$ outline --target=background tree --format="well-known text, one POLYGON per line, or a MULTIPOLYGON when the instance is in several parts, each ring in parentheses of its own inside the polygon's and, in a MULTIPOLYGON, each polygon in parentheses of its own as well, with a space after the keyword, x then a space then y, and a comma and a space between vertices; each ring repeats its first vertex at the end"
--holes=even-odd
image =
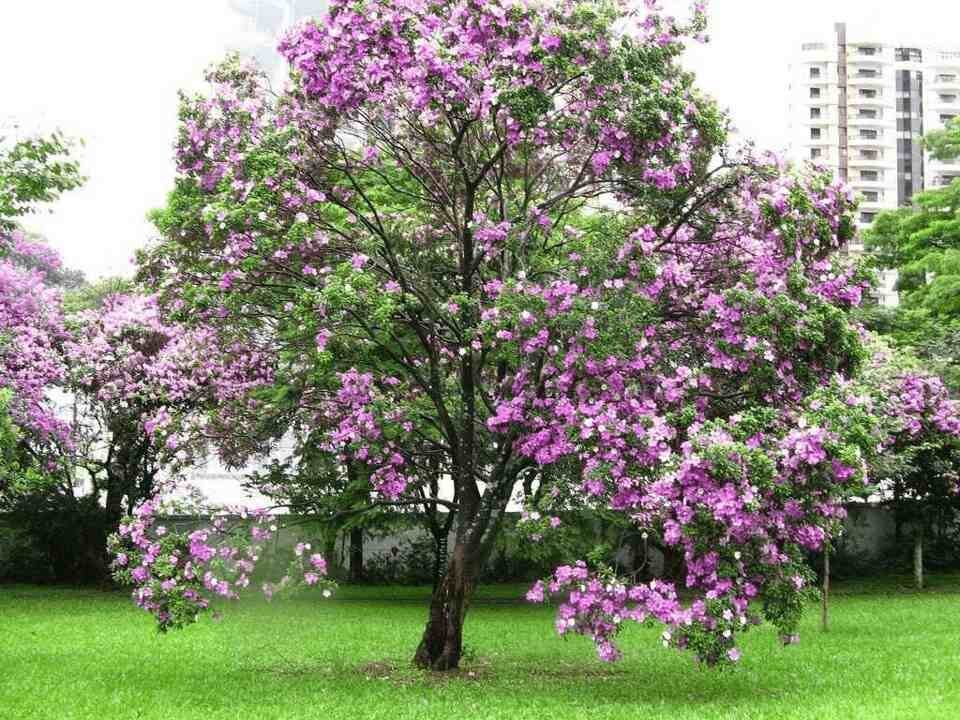
MULTIPOLYGON (((291 64, 291 87, 277 99, 257 72, 232 60, 211 72, 212 95, 182 101, 176 189, 155 219, 165 238, 141 258, 142 272, 178 319, 217 334, 220 346, 255 354, 266 369, 244 382, 232 375, 229 401, 219 399, 200 431, 233 460, 268 451, 282 433, 313 434, 338 463, 363 465, 380 502, 442 504, 455 521, 455 539, 446 573, 434 592, 416 663, 436 670, 455 668, 461 659, 464 617, 480 570, 496 541, 513 488, 526 471, 583 502, 608 504, 683 553, 694 603, 682 606, 672 588, 656 582, 628 587, 580 567, 557 570, 557 589, 576 577, 562 627, 592 635, 604 660, 617 657, 611 638, 622 619, 656 617, 668 625, 667 642, 711 663, 736 660, 735 633, 749 625, 749 600, 762 593, 767 616, 794 633, 808 578, 800 548, 818 549, 836 528, 847 487, 863 480, 863 443, 836 414, 837 398, 807 408, 811 394, 859 366, 863 349, 846 315, 868 285, 856 268, 833 263, 828 256, 852 234, 849 194, 822 175, 791 174, 771 159, 729 158, 723 151, 725 120, 677 63, 685 38, 704 29, 700 11, 689 28, 653 14, 636 23, 612 3, 577 2, 530 7, 504 3, 396 3, 333 4, 328 15, 291 33, 280 48, 291 64), (449 497, 424 497, 424 478, 448 477, 449 497), (581 468, 574 481, 542 470, 572 459, 581 468)), ((175 417, 164 428, 183 432, 175 417)))
MULTIPOLYGON (((924 539, 932 536, 934 528, 956 528, 957 514, 960 504, 960 408, 939 378, 922 372, 898 369, 894 366, 881 371, 877 389, 879 411, 885 420, 884 452, 875 459, 872 470, 888 502, 892 502, 899 522, 911 525, 913 536, 913 563, 916 587, 922 589, 924 581, 924 539)), ((942 539, 945 533, 941 530, 937 535, 942 539)))
MULTIPOLYGON (((953 387, 960 387, 960 182, 955 181, 950 185, 916 194, 910 207, 881 212, 863 235, 873 265, 880 269, 896 269, 898 273, 897 288, 900 294, 900 306, 894 309, 875 308, 867 314, 866 321, 871 328, 889 338, 900 348, 910 348, 953 387)), ((946 136, 933 133, 927 139, 942 157, 947 157, 946 136)))
POLYGON ((949 160, 960 157, 960 118, 955 117, 947 123, 944 129, 931 131, 924 138, 924 145, 934 159, 941 160, 949 160))
POLYGON ((0 237, 19 229, 19 218, 37 212, 38 204, 55 201, 63 192, 79 187, 84 180, 79 171, 79 166, 70 156, 72 142, 58 132, 45 137, 34 137, 13 143, 0 136, 0 237))

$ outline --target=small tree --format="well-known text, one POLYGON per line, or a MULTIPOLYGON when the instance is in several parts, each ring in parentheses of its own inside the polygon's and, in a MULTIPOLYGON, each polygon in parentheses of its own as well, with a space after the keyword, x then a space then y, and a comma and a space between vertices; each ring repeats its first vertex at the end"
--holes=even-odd
POLYGON ((905 519, 912 525, 914 547, 913 558, 915 582, 918 589, 922 589, 924 582, 924 538, 930 531, 934 518, 947 514, 952 517, 956 513, 960 488, 960 409, 939 378, 921 373, 908 373, 897 377, 885 387, 882 407, 889 424, 886 452, 878 469, 895 501, 899 519, 905 519))

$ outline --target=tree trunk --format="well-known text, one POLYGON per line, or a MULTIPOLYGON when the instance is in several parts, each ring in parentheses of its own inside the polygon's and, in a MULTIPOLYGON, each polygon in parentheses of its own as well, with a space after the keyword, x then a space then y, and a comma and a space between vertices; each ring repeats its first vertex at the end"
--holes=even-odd
POLYGON ((914 532, 914 547, 913 560, 915 584, 917 589, 922 590, 924 582, 923 559, 923 528, 918 524, 914 532))
POLYGON ((830 546, 824 545, 823 562, 822 595, 821 618, 821 626, 823 633, 828 630, 829 593, 830 585, 830 546))
POLYGON ((363 553, 363 529, 359 527, 353 527, 350 532, 350 579, 354 582, 360 582, 363 578, 363 564, 364 560, 363 553))
POLYGON ((476 581, 475 563, 469 561, 466 544, 458 541, 441 582, 435 588, 431 601, 428 620, 419 646, 414 657, 414 662, 418 667, 438 671, 454 670, 458 668, 463 648, 463 624, 476 581))

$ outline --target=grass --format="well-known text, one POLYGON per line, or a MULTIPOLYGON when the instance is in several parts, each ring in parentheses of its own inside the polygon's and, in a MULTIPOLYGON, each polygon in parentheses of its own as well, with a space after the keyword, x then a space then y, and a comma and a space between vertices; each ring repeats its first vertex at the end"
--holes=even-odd
POLYGON ((425 589, 385 588, 342 588, 334 600, 307 598, 266 604, 252 598, 227 608, 220 623, 208 618, 182 632, 158 636, 148 616, 132 607, 125 593, 0 585, 0 719, 229 719, 444 718, 657 718, 711 720, 716 718, 951 719, 960 718, 960 576, 939 576, 922 594, 905 589, 906 579, 837 587, 829 633, 818 630, 818 608, 809 608, 799 647, 779 648, 773 628, 762 626, 743 637, 744 658, 736 669, 721 672, 699 669, 688 657, 657 645, 657 628, 630 627, 621 638, 626 660, 613 666, 599 663, 587 638, 558 639, 552 632, 552 609, 510 602, 523 588, 502 586, 482 590, 467 621, 468 660, 457 676, 439 676, 414 670, 408 664, 425 617, 425 589))

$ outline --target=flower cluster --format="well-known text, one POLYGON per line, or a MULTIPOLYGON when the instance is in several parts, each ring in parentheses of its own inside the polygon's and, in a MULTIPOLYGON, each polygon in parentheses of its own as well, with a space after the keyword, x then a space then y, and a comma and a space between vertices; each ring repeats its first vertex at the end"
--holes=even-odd
MULTIPOLYGON (((158 523, 154 501, 147 501, 137 507, 132 517, 125 518, 117 532, 109 538, 108 547, 113 557, 113 575, 118 582, 133 586, 133 598, 138 606, 154 615, 161 631, 179 628, 194 622, 217 599, 236 599, 251 583, 256 565, 266 551, 266 544, 277 531, 276 519, 263 510, 236 509, 232 515, 224 514, 211 517, 211 525, 191 532, 178 532, 158 523)), ((296 546, 294 557, 282 579, 278 583, 263 582, 262 591, 269 598, 282 591, 289 592, 299 587, 316 587, 328 598, 336 584, 327 578, 327 563, 320 554, 306 554, 309 544, 296 546)))
POLYGON ((0 258, 0 388, 9 388, 13 394, 10 412, 14 422, 35 439, 38 449, 55 445, 69 448, 72 441, 68 424, 58 416, 49 398, 49 391, 62 382, 65 376, 65 365, 59 347, 66 337, 63 315, 61 292, 47 283, 45 272, 38 268, 28 269, 8 258, 0 258))

